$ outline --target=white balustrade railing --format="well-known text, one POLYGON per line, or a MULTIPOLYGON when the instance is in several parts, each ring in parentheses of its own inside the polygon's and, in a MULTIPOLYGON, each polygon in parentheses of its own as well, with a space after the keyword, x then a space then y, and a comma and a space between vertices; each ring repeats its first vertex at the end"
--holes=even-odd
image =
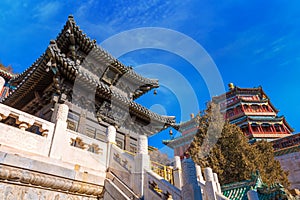
POLYGON ((53 133, 53 130, 54 124, 50 122, 34 116, 29 114, 13 108, 5 105, 4 104, 0 104, 0 121, 8 120, 6 119, 11 118, 13 122, 14 123, 8 122, 6 123, 7 125, 18 126, 21 130, 25 130, 33 126, 35 126, 38 128, 38 132, 43 136, 47 136, 51 130, 53 133))
MULTIPOLYGON (((181 200, 181 191, 176 187, 154 172, 152 171, 147 171, 146 174, 146 179, 147 189, 151 191, 160 197, 160 198, 165 199, 181 200)), ((150 193, 151 192, 147 191, 144 193, 150 198, 150 193)))
POLYGON ((29 114, 2 104, 0 104, 0 129, 2 130, 0 136, 0 144, 7 147, 11 147, 15 149, 20 149, 29 152, 46 156, 49 154, 51 143, 52 136, 54 131, 54 123, 47 121, 29 114))

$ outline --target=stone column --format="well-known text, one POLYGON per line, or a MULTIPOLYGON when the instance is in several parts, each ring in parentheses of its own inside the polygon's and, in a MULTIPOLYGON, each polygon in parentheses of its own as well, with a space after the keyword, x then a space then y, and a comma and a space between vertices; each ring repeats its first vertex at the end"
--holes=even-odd
POLYGON ((175 156, 175 167, 173 171, 174 183, 174 184, 177 188, 181 189, 182 185, 182 172, 181 161, 179 156, 175 156))
POLYGON ((191 158, 187 158, 182 161, 182 168, 183 182, 181 194, 182 194, 182 199, 189 200, 193 200, 195 199, 202 200, 202 197, 201 190, 198 184, 197 177, 196 169, 195 164, 191 158))
POLYGON ((107 127, 106 134, 107 149, 106 162, 106 167, 109 168, 110 166, 110 158, 112 145, 115 145, 116 143, 116 130, 115 126, 110 125, 110 126, 107 127))
POLYGON ((55 116, 55 126, 51 145, 49 153, 49 156, 54 158, 61 159, 62 159, 63 155, 67 155, 68 154, 67 150, 69 149, 65 147, 70 146, 70 140, 67 136, 66 129, 67 131, 67 120, 69 108, 66 104, 57 104, 56 107, 57 112, 55 116))
POLYGON ((144 196, 144 191, 148 185, 148 183, 145 183, 145 174, 146 170, 150 170, 150 158, 148 152, 148 139, 146 135, 140 135, 138 136, 137 153, 135 157, 134 156, 135 164, 135 169, 133 173, 133 179, 132 183, 133 185, 131 187, 135 193, 142 197, 144 196))
POLYGON ((203 175, 202 174, 201 167, 198 165, 194 166, 196 167, 196 171, 198 180, 200 182, 204 182, 203 175))
POLYGON ((143 135, 139 135, 138 138, 137 153, 138 154, 144 154, 148 155, 148 140, 147 136, 143 135))
POLYGON ((247 192, 247 196, 249 200, 259 200, 258 196, 257 191, 254 190, 250 190, 247 192))
POLYGON ((221 193, 221 188, 220 184, 218 180, 218 175, 215 173, 213 173, 214 181, 216 185, 217 189, 218 192, 221 193))
POLYGON ((108 143, 112 143, 115 144, 116 142, 116 128, 113 126, 111 125, 107 127, 106 134, 106 140, 108 143))
POLYGON ((215 183, 213 174, 212 169, 208 167, 204 169, 205 181, 206 181, 205 184, 205 190, 206 198, 209 200, 217 200, 216 191, 217 193, 217 188, 216 183, 215 183))

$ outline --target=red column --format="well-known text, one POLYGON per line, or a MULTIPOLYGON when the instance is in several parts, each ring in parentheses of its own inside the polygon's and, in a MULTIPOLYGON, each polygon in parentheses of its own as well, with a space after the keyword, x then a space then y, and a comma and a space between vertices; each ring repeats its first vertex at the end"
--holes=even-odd
POLYGON ((287 133, 288 132, 285 126, 284 127, 284 123, 282 126, 284 131, 282 132, 287 133))
POLYGON ((258 126, 259 132, 263 133, 264 132, 262 126, 260 125, 258 126))
POLYGON ((250 124, 248 124, 249 133, 249 135, 254 133, 253 132, 252 128, 250 124))
POLYGON ((245 109, 243 104, 241 104, 241 108, 244 113, 245 111, 245 109))
POLYGON ((262 112, 263 112, 263 108, 261 104, 259 107, 260 107, 259 111, 262 112))
POLYGON ((276 132, 276 130, 274 126, 274 124, 272 124, 271 127, 272 132, 276 132))

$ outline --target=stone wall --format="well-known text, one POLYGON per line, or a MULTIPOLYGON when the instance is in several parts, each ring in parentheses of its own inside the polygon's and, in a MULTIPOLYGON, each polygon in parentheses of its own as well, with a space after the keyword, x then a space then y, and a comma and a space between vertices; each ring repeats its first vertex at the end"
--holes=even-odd
POLYGON ((0 152, 0 199, 60 199, 67 199, 64 197, 70 197, 70 199, 96 199, 97 197, 101 197, 103 190, 103 184, 104 180, 103 177, 90 174, 86 172, 81 172, 74 165, 74 169, 69 169, 66 164, 53 163, 52 164, 8 153, 0 152), (1 194, 4 198, 1 198, 1 194), (39 197, 41 198, 34 198, 39 197))
POLYGON ((67 124, 68 106, 61 104, 57 104, 57 114, 54 123, 49 122, 4 105, 0 103, 0 134, 0 199, 37 199, 44 200, 74 199, 78 200, 101 199, 103 195, 104 182, 106 173, 106 168, 107 144, 108 143, 90 138, 77 132, 73 132, 67 129, 67 124), (30 127, 34 127, 37 131, 33 131, 30 127))
POLYGON ((275 157, 275 159, 279 161, 282 167, 285 171, 289 171, 289 175, 288 178, 291 184, 291 189, 300 189, 300 152, 295 152, 293 153, 286 154, 279 156, 275 157))

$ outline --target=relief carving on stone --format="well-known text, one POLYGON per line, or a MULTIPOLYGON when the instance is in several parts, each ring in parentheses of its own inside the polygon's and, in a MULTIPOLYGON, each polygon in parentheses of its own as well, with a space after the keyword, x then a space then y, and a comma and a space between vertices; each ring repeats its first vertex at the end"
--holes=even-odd
MULTIPOLYGON (((102 195, 103 186, 92 184, 82 182, 74 180, 65 179, 60 177, 31 171, 26 169, 15 168, 13 167, 0 165, 0 181, 5 181, 8 183, 12 183, 30 187, 32 185, 37 186, 43 189, 50 189, 56 191, 71 193, 75 194, 88 195, 97 197, 102 195)), ((3 188, 0 183, 0 194, 3 188)), ((9 191, 5 189, 5 192, 9 191)), ((11 194, 14 196, 17 194, 11 194)))
POLYGON ((78 195, 65 193, 63 192, 59 192, 38 188, 30 187, 19 185, 15 185, 7 183, 0 183, 0 199, 11 200, 95 200, 98 198, 96 197, 84 196, 77 194, 78 195))
POLYGON ((132 168, 131 164, 130 166, 128 161, 125 157, 125 159, 121 159, 120 155, 118 153, 114 153, 113 158, 119 165, 125 169, 130 172, 132 168))

